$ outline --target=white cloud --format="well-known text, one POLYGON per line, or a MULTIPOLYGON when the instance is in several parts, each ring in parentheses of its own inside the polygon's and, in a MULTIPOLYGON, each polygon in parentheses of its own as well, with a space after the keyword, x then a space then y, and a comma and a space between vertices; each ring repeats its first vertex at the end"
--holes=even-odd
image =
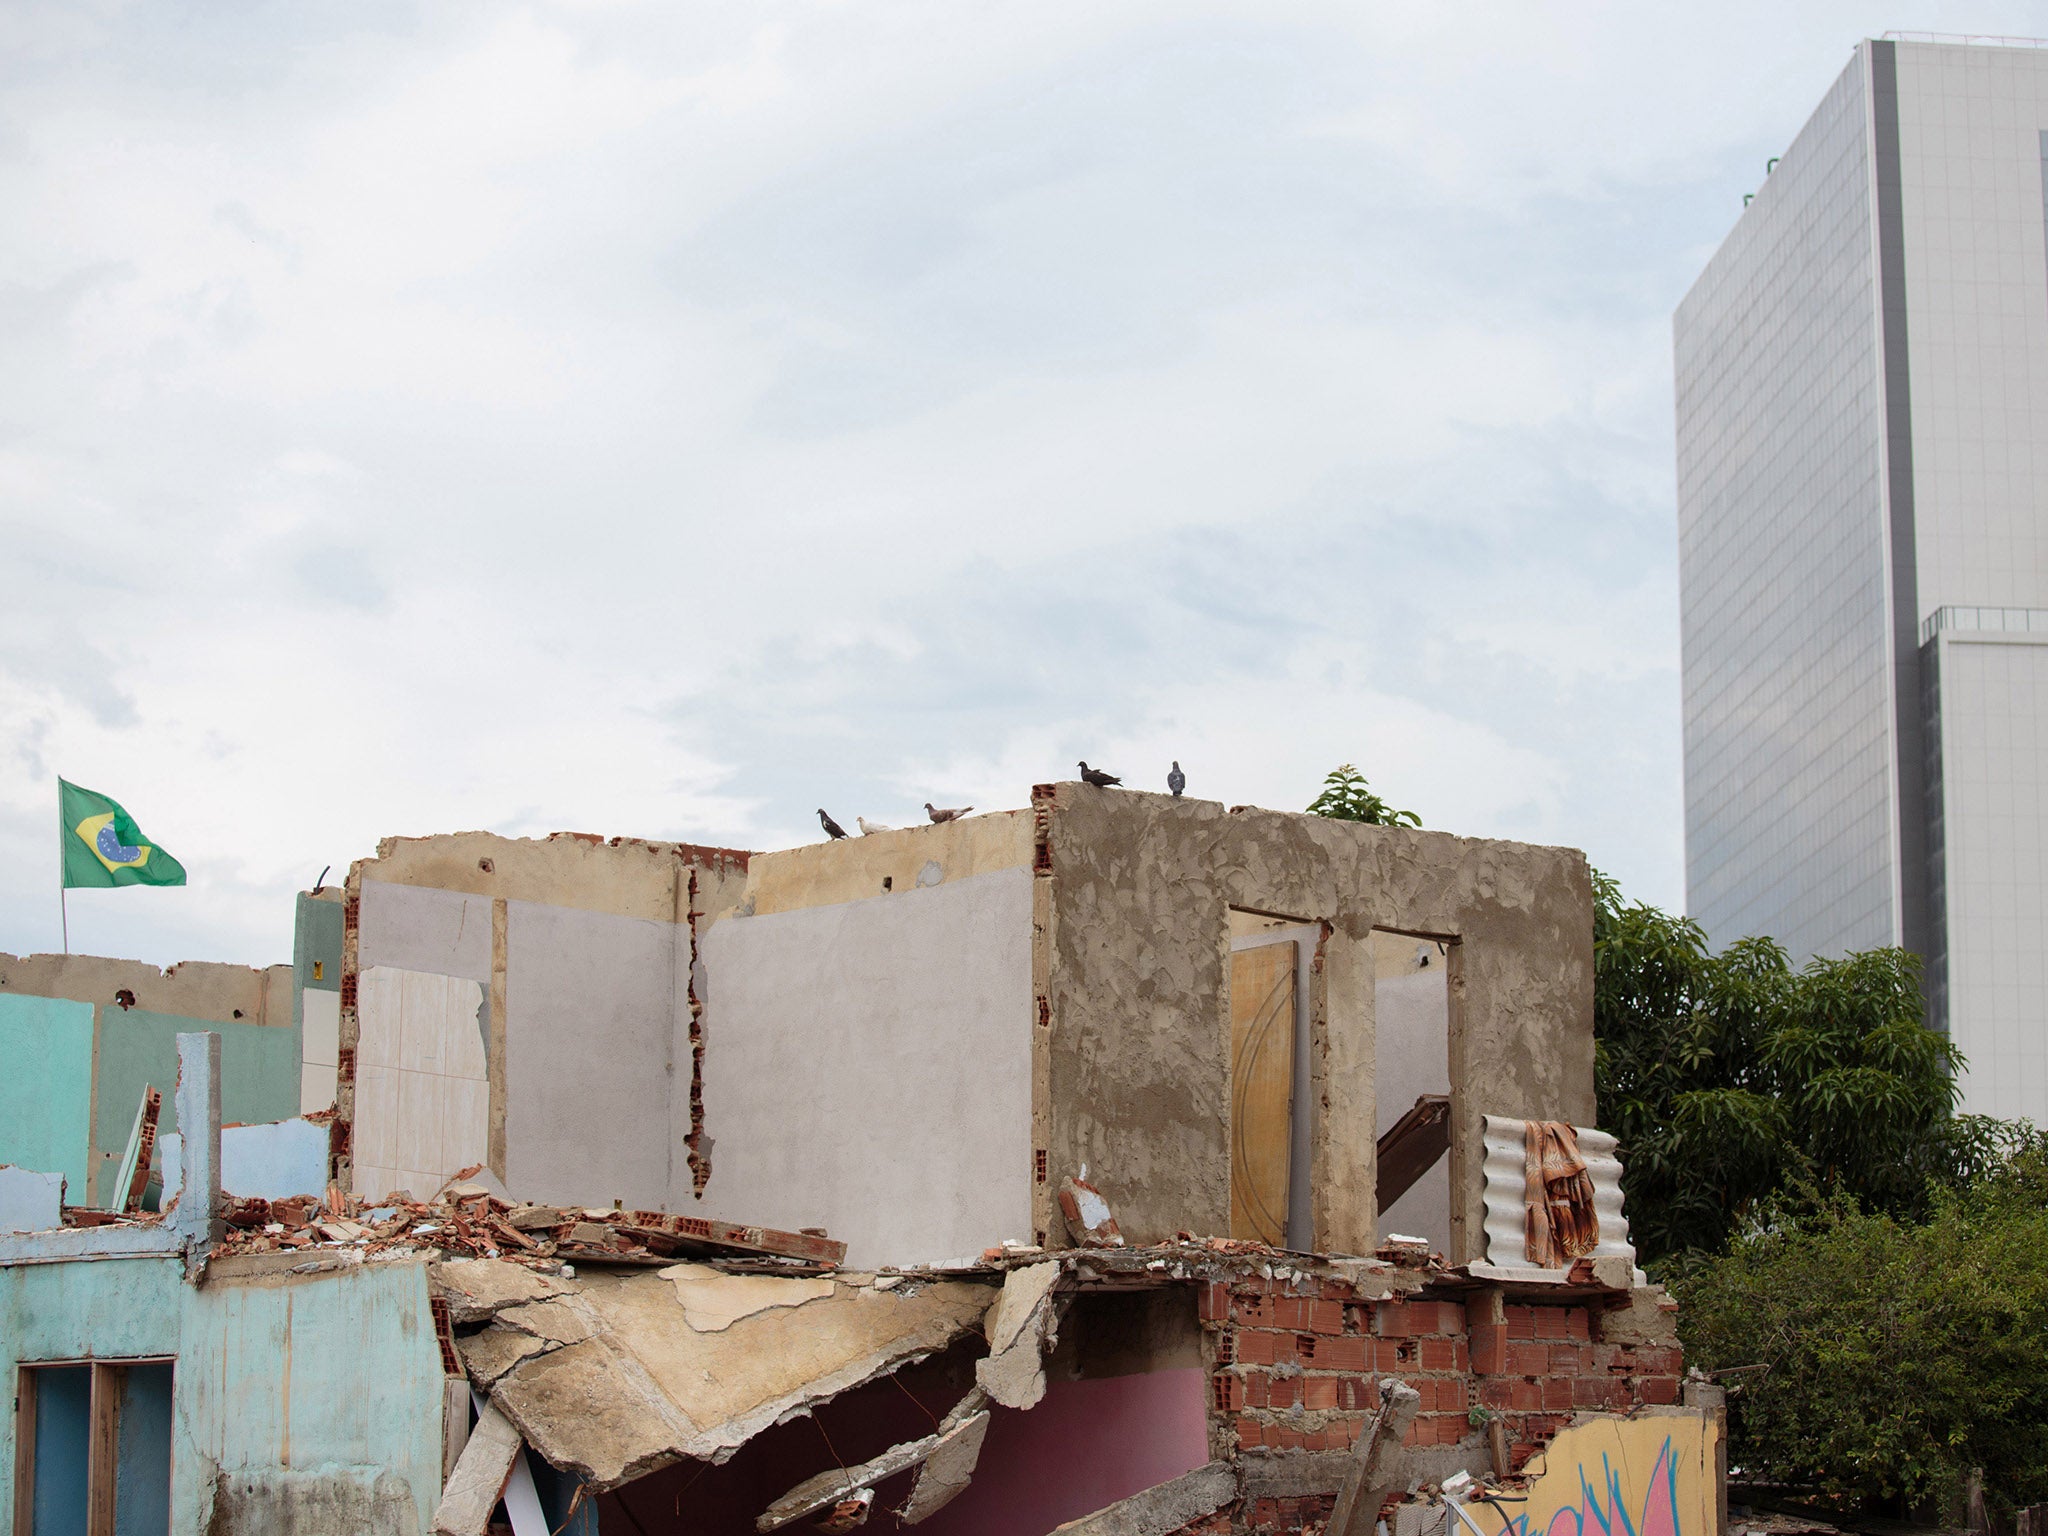
MULTIPOLYGON (((0 120, 0 682, 0 949, 55 944, 54 773, 116 794, 194 873, 188 892, 85 894, 74 938, 101 951, 268 961, 287 952, 290 891, 398 830, 575 828, 764 846, 809 836, 817 803, 898 819, 926 798, 1012 805, 1083 753, 1154 779, 1178 755, 1199 794, 1293 806, 1347 758, 1435 826, 1578 843, 1653 901, 1680 901, 1668 374, 1669 308, 1864 29, 1953 24, 1948 6, 1737 7, 1708 23, 1651 7, 1051 6, 783 3, 745 10, 579 2, 498 11, 19 7, 11 16, 0 120)), ((1966 25, 2022 29, 2022 9, 1993 5, 1966 25)))

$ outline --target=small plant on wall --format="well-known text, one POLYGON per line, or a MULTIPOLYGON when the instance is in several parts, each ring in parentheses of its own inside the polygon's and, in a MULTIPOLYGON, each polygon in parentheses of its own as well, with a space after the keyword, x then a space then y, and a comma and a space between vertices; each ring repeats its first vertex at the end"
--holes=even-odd
POLYGON ((1306 808, 1311 813, 1335 819, 1385 826, 1421 827, 1421 820, 1415 812, 1393 809, 1381 796, 1371 791, 1365 778, 1352 764, 1341 764, 1327 775, 1321 794, 1306 808))

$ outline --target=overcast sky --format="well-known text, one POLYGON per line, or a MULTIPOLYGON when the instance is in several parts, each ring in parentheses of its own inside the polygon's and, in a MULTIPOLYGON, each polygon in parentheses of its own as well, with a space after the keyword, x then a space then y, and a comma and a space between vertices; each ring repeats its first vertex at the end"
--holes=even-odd
POLYGON ((192 873, 188 889, 74 892, 73 948, 155 960, 289 958, 292 893, 397 834, 574 829, 769 849, 817 837, 814 808, 902 823, 925 801, 1012 808, 1083 756, 1152 789, 1178 756, 1194 795, 1296 809, 1347 759, 1432 828, 1578 846, 1645 900, 1683 905, 1669 312, 1861 37, 1887 29, 2042 31, 2034 5, 1156 4, 89 4, 4 2, 0 24, 0 951, 58 947, 56 774, 116 796, 192 873))

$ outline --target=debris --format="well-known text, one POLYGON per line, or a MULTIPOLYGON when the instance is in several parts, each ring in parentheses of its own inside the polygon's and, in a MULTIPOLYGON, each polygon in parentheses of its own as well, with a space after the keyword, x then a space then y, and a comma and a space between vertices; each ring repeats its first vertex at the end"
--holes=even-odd
POLYGON ((1413 1387, 1386 1377, 1380 1384, 1380 1407, 1362 1431, 1353 1449, 1353 1465, 1338 1496, 1327 1530, 1329 1536, 1372 1536, 1381 1506, 1399 1483, 1396 1473, 1401 1461, 1403 1443, 1420 1407, 1420 1394, 1413 1387))
POLYGON ((997 1301, 989 1310, 986 1328, 991 1353, 976 1364, 976 1381, 998 1404, 1017 1409, 1030 1409, 1043 1397, 1046 1385, 1042 1356, 1056 1337, 1052 1292, 1064 1269, 1059 1261, 1046 1261, 1010 1271, 997 1301))
POLYGON ((450 1477, 434 1514, 432 1529, 436 1536, 481 1536, 510 1476, 522 1442, 512 1423, 495 1407, 486 1402, 450 1477))
POLYGON ((862 1489, 841 1502, 825 1517, 815 1522, 815 1528, 832 1534, 850 1531, 866 1523, 874 1498, 873 1489, 862 1489))
POLYGON ((1070 1233, 1079 1244, 1085 1247, 1123 1247, 1125 1241, 1106 1200, 1094 1186, 1083 1179, 1068 1177, 1062 1183, 1057 1197, 1070 1233))
MULTIPOLYGON (((953 1423, 958 1407, 941 1428, 936 1444, 919 1469, 912 1491, 898 1518, 903 1525, 914 1525, 933 1515, 966 1489, 976 1468, 991 1416, 985 1406, 953 1423)), ((978 1389, 969 1396, 978 1403, 986 1398, 978 1389)))
POLYGON ((768 1308, 801 1306, 808 1302, 831 1297, 835 1283, 829 1278, 802 1279, 760 1275, 730 1275, 703 1264, 682 1264, 661 1270, 660 1276, 674 1283, 688 1326, 698 1332, 722 1332, 738 1320, 768 1308))
POLYGON ((149 1177, 157 1136, 162 1094, 154 1087, 145 1084, 137 1114, 109 1202, 109 1209, 126 1214, 140 1209, 149 1177))
POLYGON ((1228 1463, 1212 1462, 1056 1528, 1053 1536, 1160 1536, 1166 1536, 1222 1508, 1238 1496, 1237 1479, 1228 1463))
POLYGON ((1384 1212, 1390 1208, 1447 1153, 1450 1143, 1450 1097, 1446 1094, 1424 1094, 1377 1140, 1377 1208, 1384 1212))

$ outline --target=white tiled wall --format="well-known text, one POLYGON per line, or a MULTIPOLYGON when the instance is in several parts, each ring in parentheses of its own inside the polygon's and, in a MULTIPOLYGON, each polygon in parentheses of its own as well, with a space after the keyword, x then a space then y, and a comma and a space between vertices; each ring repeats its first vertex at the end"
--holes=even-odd
POLYGON ((302 1049, 301 1114, 330 1109, 335 1101, 338 1063, 339 995, 336 991, 307 988, 302 993, 303 1024, 302 1049))
POLYGON ((487 1160, 490 1089, 480 1021, 483 989, 473 980, 375 966, 359 977, 354 1146, 355 1191, 373 1197, 404 1188, 423 1199, 460 1170, 487 1160))

